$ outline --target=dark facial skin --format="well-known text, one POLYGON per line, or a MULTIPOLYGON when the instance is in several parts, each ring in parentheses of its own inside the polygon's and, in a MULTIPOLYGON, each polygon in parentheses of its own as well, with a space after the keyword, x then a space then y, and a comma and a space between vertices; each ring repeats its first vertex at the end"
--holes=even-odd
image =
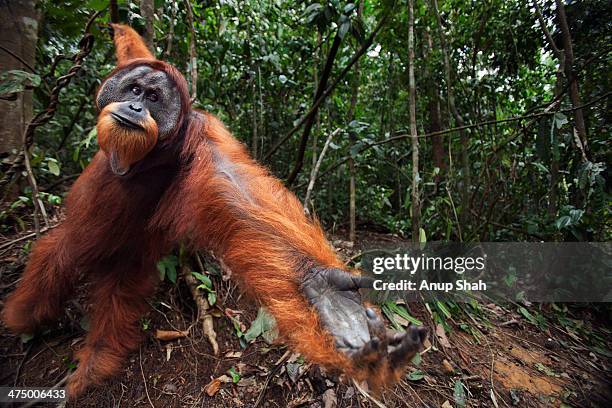
POLYGON ((112 113, 113 118, 120 124, 128 128, 138 128, 140 123, 142 123, 149 113, 157 124, 160 139, 164 139, 174 131, 178 120, 181 107, 179 94, 174 84, 164 72, 155 70, 148 66, 142 65, 134 68, 122 70, 104 82, 97 96, 97 103, 100 110, 113 101, 121 103, 112 113))

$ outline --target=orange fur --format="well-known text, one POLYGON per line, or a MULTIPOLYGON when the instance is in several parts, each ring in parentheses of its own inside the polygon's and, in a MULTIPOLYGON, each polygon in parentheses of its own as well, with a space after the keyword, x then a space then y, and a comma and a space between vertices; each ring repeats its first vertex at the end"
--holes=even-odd
POLYGON ((144 158, 156 145, 158 138, 158 128, 156 123, 148 112, 147 117, 140 125, 144 127, 144 131, 128 129, 119 125, 111 116, 111 112, 116 109, 117 103, 109 103, 102 111, 99 116, 97 126, 98 142, 101 149, 109 156, 113 151, 117 156, 119 165, 123 167, 128 167, 144 158))
POLYGON ((144 43, 138 33, 129 26, 120 24, 111 24, 114 32, 114 41, 116 50, 117 64, 119 67, 127 64, 134 59, 156 60, 151 52, 144 43))
POLYGON ((30 332, 59 316, 64 301, 71 295, 81 273, 93 281, 91 297, 91 327, 84 345, 77 354, 79 366, 67 385, 70 398, 80 395, 89 384, 97 384, 117 372, 128 353, 137 347, 140 334, 138 320, 147 307, 146 298, 153 293, 157 276, 155 262, 176 243, 186 242, 197 248, 211 249, 220 257, 251 295, 268 308, 276 320, 282 339, 311 361, 368 382, 375 389, 398 380, 404 367, 389 367, 387 360, 363 359, 358 365, 336 349, 334 340, 322 325, 316 312, 298 288, 302 278, 314 267, 345 268, 334 252, 318 222, 305 216, 300 202, 283 184, 249 156, 244 146, 233 137, 218 119, 208 113, 192 111, 186 81, 175 68, 163 62, 155 60, 135 31, 126 26, 114 25, 119 67, 124 69, 143 64, 165 72, 176 86, 181 98, 181 114, 173 135, 157 141, 157 126, 151 118, 142 124, 146 131, 129 131, 116 125, 109 115, 112 103, 101 111, 98 124, 100 150, 73 186, 67 198, 66 220, 35 244, 22 279, 5 304, 2 317, 7 327, 18 333, 30 332), (108 154, 114 151, 123 166, 140 161, 147 165, 123 178, 118 178, 110 170, 108 154))

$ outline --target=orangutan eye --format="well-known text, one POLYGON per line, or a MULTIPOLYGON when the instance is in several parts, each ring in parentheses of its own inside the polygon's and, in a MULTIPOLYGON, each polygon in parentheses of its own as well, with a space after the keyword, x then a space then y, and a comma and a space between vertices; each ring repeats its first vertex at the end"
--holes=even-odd
POLYGON ((149 100, 153 102, 157 102, 158 100, 159 99, 157 94, 153 92, 149 96, 149 100))
POLYGON ((136 95, 140 95, 142 92, 141 88, 137 86, 133 86, 132 89, 133 94, 136 95))

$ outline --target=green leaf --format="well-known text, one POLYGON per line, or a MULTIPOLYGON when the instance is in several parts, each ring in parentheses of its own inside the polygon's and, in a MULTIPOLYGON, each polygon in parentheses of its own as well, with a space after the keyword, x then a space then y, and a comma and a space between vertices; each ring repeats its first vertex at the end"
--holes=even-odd
POLYGON ((425 243, 427 242, 426 233, 424 229, 423 228, 419 228, 419 242, 421 243, 425 243))
POLYGON ((560 230, 567 227, 571 225, 572 223, 571 217, 567 216, 562 216, 555 221, 555 226, 560 230))
POLYGON ((408 378, 409 381, 419 381, 424 378, 425 374, 424 372, 420 370, 416 370, 416 371, 410 373, 407 378, 408 378))
POLYGON ((48 169, 50 173, 56 176, 59 176, 60 172, 60 167, 58 162, 54 159, 48 159, 47 163, 48 169))
POLYGON ((344 7, 343 14, 345 14, 347 15, 351 13, 356 8, 356 4, 354 3, 349 3, 344 7))
POLYGON ((453 397, 458 407, 465 407, 466 403, 466 396, 464 387, 461 381, 457 380, 454 385, 453 397))
MULTIPOLYGON (((272 315, 270 315, 264 307, 260 307, 257 315, 256 319, 252 322, 250 327, 245 334, 244 337, 247 342, 252 342, 258 337, 267 333, 269 334, 268 339, 275 336, 274 332, 276 331, 276 322, 272 315)), ((265 340, 266 340, 266 336, 262 336, 265 340)))
POLYGON ((157 263, 157 268, 160 273, 160 279, 162 280, 167 276, 168 280, 175 284, 177 279, 177 273, 176 268, 178 265, 178 259, 175 255, 171 255, 164 258, 157 263))
POLYGON ((348 31, 351 25, 350 21, 346 21, 340 25, 338 32, 338 37, 339 35, 340 39, 343 39, 348 31))
POLYGON ((191 273, 195 278, 201 282, 203 287, 207 289, 212 290, 213 288, 211 279, 207 276, 197 272, 193 271, 191 273))
POLYGON ((452 315, 451 314, 450 312, 442 302, 438 301, 436 301, 436 304, 438 308, 446 317, 450 319, 452 315))
POLYGON ((414 356, 411 361, 411 364, 417 367, 422 363, 422 359, 421 354, 417 352, 414 356))
POLYGON ((209 305, 212 306, 216 303, 216 296, 215 292, 209 292, 207 298, 209 305))
POLYGON ((238 383, 241 378, 240 374, 238 373, 234 367, 233 367, 229 369, 228 372, 230 375, 234 384, 238 383))

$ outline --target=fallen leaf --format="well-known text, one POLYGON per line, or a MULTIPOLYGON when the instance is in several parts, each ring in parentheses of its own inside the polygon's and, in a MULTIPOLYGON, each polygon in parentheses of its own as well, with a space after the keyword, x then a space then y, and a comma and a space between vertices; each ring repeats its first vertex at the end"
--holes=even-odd
POLYGON ((157 329, 155 337, 159 340, 164 341, 170 341, 185 337, 190 333, 187 331, 171 331, 161 330, 157 329))
POLYGON ((322 399, 324 403, 324 408, 333 408, 337 406, 337 397, 335 392, 333 388, 328 388, 323 394, 322 399))
POLYGON ((232 378, 227 375, 224 374, 217 378, 221 383, 230 383, 232 382, 232 378))
POLYGON ((234 351, 236 352, 229 352, 225 354, 225 357, 228 358, 240 358, 242 356, 242 352, 238 351, 234 351))
POLYGON ((452 407, 451 403, 447 400, 440 406, 443 408, 452 408, 452 407))
POLYGON ((212 397, 213 396, 218 392, 221 386, 221 382, 219 378, 215 378, 217 379, 214 379, 204 387, 204 390, 208 396, 212 397))
POLYGON ((444 359, 442 362, 442 367, 445 374, 450 375, 454 374, 454 370, 452 366, 448 360, 444 359))
POLYGON ((408 380, 411 381, 418 381, 424 378, 425 374, 424 372, 420 370, 415 370, 417 371, 411 372, 408 376, 408 380))
POLYGON ((451 345, 446 336, 444 328, 442 324, 437 324, 436 327, 436 336, 438 339, 441 345, 445 348, 451 348, 451 345))

